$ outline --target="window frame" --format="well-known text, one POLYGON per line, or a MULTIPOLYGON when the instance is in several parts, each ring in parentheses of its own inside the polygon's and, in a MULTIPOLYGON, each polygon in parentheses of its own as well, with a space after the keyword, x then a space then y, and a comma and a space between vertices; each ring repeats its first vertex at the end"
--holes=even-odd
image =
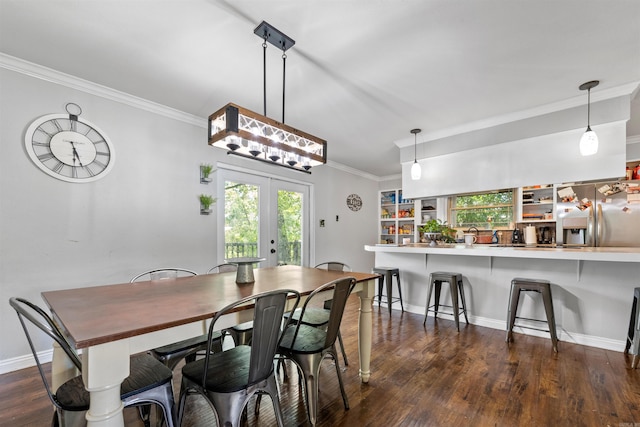
POLYGON ((516 188, 504 188, 496 190, 457 194, 448 197, 447 217, 447 221, 452 229, 464 231, 472 227, 476 227, 479 231, 488 230, 508 230, 513 228, 511 224, 515 224, 517 215, 516 211, 518 194, 516 188), (458 226, 456 221, 453 220, 454 216, 454 212, 461 211, 466 211, 484 209, 490 208, 510 208, 511 212, 511 218, 507 220, 507 224, 498 226, 493 226, 490 221, 487 221, 484 226, 473 225, 465 226, 458 226), (462 197, 502 193, 506 193, 511 192, 511 203, 505 203, 484 205, 480 205, 469 207, 456 207, 455 205, 458 197, 462 197), (489 224, 488 228, 485 226, 489 224))

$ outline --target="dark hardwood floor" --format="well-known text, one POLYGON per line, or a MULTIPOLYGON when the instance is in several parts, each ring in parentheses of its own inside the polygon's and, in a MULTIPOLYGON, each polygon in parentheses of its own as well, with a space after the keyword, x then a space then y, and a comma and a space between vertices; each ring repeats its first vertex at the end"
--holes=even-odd
MULTIPOLYGON (((390 318, 387 310, 374 306, 372 376, 369 384, 361 384, 358 375, 357 350, 357 297, 351 296, 343 322, 342 331, 350 363, 342 372, 351 408, 346 412, 343 407, 332 362, 325 360, 320 380, 319 426, 591 426, 640 427, 640 370, 630 370, 630 356, 621 353, 560 342, 558 355, 553 353, 549 339, 516 334, 514 343, 509 346, 504 342, 505 332, 462 323, 459 334, 451 320, 430 318, 424 328, 422 316, 394 311, 390 318)), ((52 409, 35 367, 0 376, 0 426, 45 426, 50 424, 52 409)), ((280 383, 281 400, 287 426, 308 425, 296 374, 288 363, 289 381, 280 383)), ((214 416, 201 398, 189 398, 187 426, 215 425, 214 416)), ((259 417, 253 414, 254 400, 250 405, 247 425, 270 426, 275 424, 271 401, 267 398, 262 400, 259 417)), ((134 409, 125 409, 126 426, 142 426, 134 409)), ((176 393, 179 387, 179 368, 175 376, 176 393)))

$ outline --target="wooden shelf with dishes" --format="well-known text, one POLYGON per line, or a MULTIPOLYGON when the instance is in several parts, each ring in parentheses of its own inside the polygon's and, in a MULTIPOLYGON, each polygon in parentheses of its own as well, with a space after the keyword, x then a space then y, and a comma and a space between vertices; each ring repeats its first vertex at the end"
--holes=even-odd
POLYGON ((379 192, 379 216, 378 239, 378 244, 403 244, 405 238, 409 238, 409 242, 413 243, 415 226, 414 222, 414 201, 403 198, 401 189, 394 189, 379 192))
POLYGON ((555 186, 551 184, 544 184, 540 185, 535 185, 518 188, 518 222, 546 222, 555 221, 555 217, 556 195, 555 186))

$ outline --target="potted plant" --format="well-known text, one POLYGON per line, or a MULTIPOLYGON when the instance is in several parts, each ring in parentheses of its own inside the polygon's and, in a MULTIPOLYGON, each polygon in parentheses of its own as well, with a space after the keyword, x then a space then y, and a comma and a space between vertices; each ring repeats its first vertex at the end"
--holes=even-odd
POLYGON ((217 200, 210 195, 202 194, 200 196, 199 194, 199 199, 201 206, 201 214, 205 214, 207 215, 212 212, 211 211, 210 206, 217 200))
POLYGON ((420 227, 420 231, 424 234, 425 238, 433 244, 436 240, 440 240, 444 242, 449 243, 455 242, 455 230, 446 225, 446 221, 444 222, 439 219, 432 219, 427 221, 424 225, 420 227))
POLYGON ((207 183, 212 181, 212 180, 209 176, 213 170, 213 166, 210 164, 201 164, 200 167, 200 173, 201 171, 200 179, 201 183, 207 183))

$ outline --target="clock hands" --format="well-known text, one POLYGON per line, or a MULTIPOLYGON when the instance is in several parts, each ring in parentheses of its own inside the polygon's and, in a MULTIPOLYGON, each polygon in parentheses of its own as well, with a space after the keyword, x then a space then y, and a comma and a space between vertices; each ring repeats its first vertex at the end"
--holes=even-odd
POLYGON ((70 140, 63 140, 70 143, 72 148, 73 160, 74 164, 75 164, 77 158, 78 163, 81 167, 83 166, 79 155, 76 148, 74 144, 74 141, 70 140))

